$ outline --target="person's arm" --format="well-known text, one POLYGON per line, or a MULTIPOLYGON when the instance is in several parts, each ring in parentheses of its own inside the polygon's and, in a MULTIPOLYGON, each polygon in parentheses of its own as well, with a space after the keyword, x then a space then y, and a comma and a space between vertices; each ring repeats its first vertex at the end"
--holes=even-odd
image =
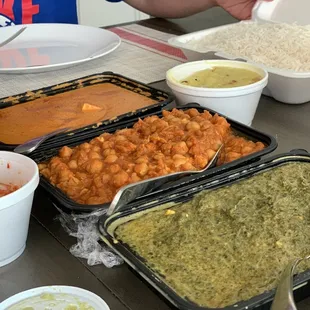
POLYGON ((128 4, 133 7, 143 12, 152 16, 164 18, 178 18, 187 17, 200 12, 208 9, 216 5, 214 0, 153 0, 123 0, 128 4))

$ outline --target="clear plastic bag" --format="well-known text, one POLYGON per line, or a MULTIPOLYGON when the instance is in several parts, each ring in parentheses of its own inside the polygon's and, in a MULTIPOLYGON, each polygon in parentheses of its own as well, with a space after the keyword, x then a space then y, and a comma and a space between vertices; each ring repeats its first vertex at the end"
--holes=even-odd
POLYGON ((106 213, 106 209, 100 209, 88 214, 67 214, 55 205, 54 205, 60 214, 57 216, 57 220, 59 220, 62 226, 69 235, 77 238, 77 243, 70 248, 70 253, 76 257, 83 258, 87 260, 88 265, 92 266, 102 264, 109 268, 122 264, 123 260, 111 250, 101 244, 100 243, 100 236, 97 228, 99 217, 106 213))

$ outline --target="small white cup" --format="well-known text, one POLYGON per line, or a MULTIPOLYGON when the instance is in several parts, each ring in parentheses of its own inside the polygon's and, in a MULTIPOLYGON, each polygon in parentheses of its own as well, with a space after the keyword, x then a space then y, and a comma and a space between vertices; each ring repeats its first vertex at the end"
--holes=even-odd
POLYGON ((178 104, 183 105, 190 103, 197 103, 206 108, 209 108, 232 119, 249 126, 251 125, 263 90, 268 82, 268 72, 262 68, 242 61, 220 60, 204 60, 202 61, 195 61, 179 65, 167 71, 166 78, 168 86, 170 87, 175 95, 178 104), (195 87, 182 84, 181 81, 196 72, 207 69, 214 67, 229 67, 247 69, 255 72, 261 75, 262 79, 259 81, 245 86, 229 88, 211 88, 195 87))
POLYGON ((0 225, 1 229, 0 240, 0 267, 1 267, 10 263, 19 257, 25 249, 28 232, 30 215, 33 201, 34 192, 39 183, 39 173, 37 164, 31 159, 25 156, 12 152, 0 151, 0 183, 18 185, 16 186, 21 186, 18 190, 0 198, 0 225))

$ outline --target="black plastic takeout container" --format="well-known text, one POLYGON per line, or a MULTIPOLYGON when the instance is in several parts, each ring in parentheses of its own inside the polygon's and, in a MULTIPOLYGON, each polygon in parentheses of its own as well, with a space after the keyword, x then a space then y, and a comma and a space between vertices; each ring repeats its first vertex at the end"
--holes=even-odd
MULTIPOLYGON (((271 136, 246 126, 242 124, 226 118, 234 132, 253 141, 259 141, 265 144, 266 148, 262 150, 218 167, 210 168, 206 172, 183 178, 173 184, 169 184, 170 190, 174 185, 176 186, 202 178, 204 179, 242 165, 258 160, 263 156, 273 151, 277 146, 276 140, 271 136)), ((84 134, 75 137, 61 143, 57 141, 51 141, 32 154, 31 157, 38 163, 46 161, 57 154, 59 149, 64 145, 71 147, 87 142, 105 132, 112 133, 120 129, 132 127, 138 119, 137 118, 126 122, 121 122, 117 124, 117 126, 95 129, 84 134)), ((47 191, 52 199, 57 205, 65 207, 67 209, 82 212, 88 212, 100 208, 108 208, 109 204, 108 203, 99 205, 86 205, 75 202, 59 189, 51 184, 47 179, 41 176, 40 183, 47 191)), ((193 107, 197 109, 200 113, 207 109, 213 116, 216 113, 212 110, 201 107, 196 104, 190 104, 177 109, 186 110, 193 107)), ((146 115, 145 117, 152 115, 162 116, 162 111, 146 115)))
MULTIPOLYGON (((146 114, 161 110, 165 106, 173 101, 174 96, 170 94, 134 80, 112 72, 104 72, 84 77, 59 84, 35 90, 28 91, 24 93, 0 99, 0 109, 4 109, 19 104, 21 104, 32 101, 39 98, 56 95, 77 89, 99 84, 108 83, 113 84, 140 95, 142 97, 147 97, 154 100, 156 102, 149 106, 123 114, 113 118, 102 121, 98 123, 88 125, 81 128, 66 132, 49 139, 48 143, 59 144, 65 143, 70 140, 93 130, 114 126, 116 122, 127 120, 132 118, 141 117, 146 114)), ((13 150, 17 145, 0 143, 0 150, 13 150)), ((41 145, 48 144, 45 142, 41 145)))
MULTIPOLYGON (((291 162, 308 162, 310 165, 310 154, 303 150, 296 150, 286 154, 277 155, 222 174, 203 181, 196 182, 188 186, 184 186, 165 194, 154 194, 150 197, 138 203, 134 202, 123 206, 116 212, 110 216, 102 215, 99 221, 99 229, 102 240, 118 254, 123 258, 126 263, 130 266, 162 295, 175 306, 179 309, 184 310, 211 310, 211 308, 201 307, 186 299, 181 297, 170 287, 166 284, 161 276, 146 265, 145 260, 134 252, 129 246, 121 242, 114 234, 115 230, 120 224, 129 221, 128 217, 141 212, 145 213, 167 203, 179 203, 191 200, 195 194, 207 189, 210 190, 236 183, 243 179, 250 178, 256 174, 279 166, 291 162)), ((241 301, 233 305, 222 308, 215 308, 218 310, 240 310, 261 309, 268 309, 274 297, 275 290, 271 290, 246 301, 241 301)), ((294 286, 296 299, 301 300, 309 296, 309 290, 310 270, 309 270, 294 277, 294 286)))

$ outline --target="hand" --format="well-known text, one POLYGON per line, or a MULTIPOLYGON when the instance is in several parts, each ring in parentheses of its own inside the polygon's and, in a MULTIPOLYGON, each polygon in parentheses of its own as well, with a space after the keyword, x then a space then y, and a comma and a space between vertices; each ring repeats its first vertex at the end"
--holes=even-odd
MULTIPOLYGON (((250 19, 252 14, 252 10, 257 1, 258 0, 216 0, 216 4, 224 9, 234 17, 238 19, 243 20, 250 19)), ((263 0, 266 1, 274 1, 272 0, 263 0)))

